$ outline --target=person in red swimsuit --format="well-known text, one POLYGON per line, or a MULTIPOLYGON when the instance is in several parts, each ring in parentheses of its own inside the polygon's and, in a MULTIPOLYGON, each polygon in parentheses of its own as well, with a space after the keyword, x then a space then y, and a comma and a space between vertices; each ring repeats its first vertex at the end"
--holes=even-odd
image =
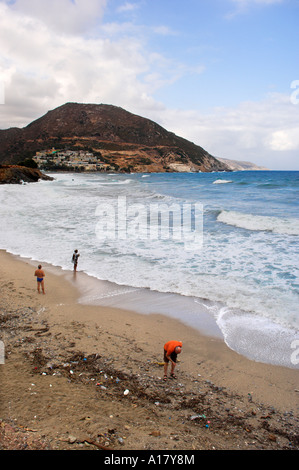
POLYGON ((173 340, 172 341, 168 341, 164 346, 164 381, 168 380, 167 379, 167 371, 169 362, 171 362, 171 368, 170 377, 175 379, 177 378, 174 373, 174 370, 176 365, 177 359, 177 355, 181 353, 182 346, 182 342, 173 340))

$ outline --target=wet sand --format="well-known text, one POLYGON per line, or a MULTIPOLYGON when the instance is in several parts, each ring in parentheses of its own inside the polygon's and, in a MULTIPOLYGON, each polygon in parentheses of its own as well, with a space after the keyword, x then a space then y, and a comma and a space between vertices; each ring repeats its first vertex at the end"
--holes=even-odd
POLYGON ((44 448, 56 450, 69 449, 159 450, 262 449, 298 449, 298 400, 299 378, 298 370, 251 361, 229 349, 220 337, 204 334, 175 319, 159 314, 142 314, 129 310, 80 303, 82 282, 92 291, 94 281, 78 271, 77 275, 44 264, 46 295, 37 293, 34 271, 38 264, 0 251, 0 336, 5 348, 5 364, 0 365, 0 449, 44 448), (183 341, 183 348, 176 371, 178 379, 163 381, 163 344, 172 338, 183 341))

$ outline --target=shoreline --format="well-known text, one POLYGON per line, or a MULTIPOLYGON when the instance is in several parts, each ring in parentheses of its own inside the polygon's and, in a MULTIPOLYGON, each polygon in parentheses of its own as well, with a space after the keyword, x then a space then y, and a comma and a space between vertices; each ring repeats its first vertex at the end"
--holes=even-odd
MULTIPOLYGON (((299 340, 298 335, 294 330, 275 324, 269 319, 243 311, 240 316, 239 311, 227 310, 224 304, 206 299, 185 296, 177 293, 161 292, 142 287, 134 287, 99 279, 79 269, 74 277, 72 269, 44 262, 44 266, 54 275, 61 276, 77 290, 77 301, 80 305, 103 308, 115 308, 120 310, 134 312, 139 315, 150 315, 155 314, 164 316, 170 319, 176 320, 202 335, 211 338, 220 339, 231 350, 251 361, 298 370, 299 366, 291 362, 292 354, 297 357, 291 345, 299 340), (221 312, 216 319, 210 311, 215 310, 221 312)), ((36 267, 39 261, 2 250, 17 259, 28 263, 36 267)))
POLYGON ((122 309, 145 315, 158 314, 178 321, 207 337, 218 339, 224 342, 229 349, 249 359, 257 362, 285 367, 298 370, 298 365, 292 362, 292 344, 297 344, 299 338, 295 330, 275 324, 271 320, 249 312, 227 309, 225 305, 218 302, 166 292, 160 292, 145 288, 133 287, 125 285, 119 285, 109 281, 103 281, 83 272, 79 272, 74 283, 69 275, 68 280, 78 287, 81 294, 79 300, 79 304, 122 309), (211 311, 217 312, 217 320, 211 311))
POLYGON ((178 320, 159 314, 141 314, 134 311, 102 306, 81 304, 79 288, 71 280, 73 273, 45 265, 45 295, 37 294, 33 262, 0 250, 1 313, 6 316, 0 326, 6 354, 5 364, 0 365, 1 383, 5 384, 1 391, 1 419, 34 428, 49 440, 53 448, 68 448, 72 445, 83 445, 77 435, 84 433, 95 439, 96 425, 106 429, 97 436, 99 443, 113 421, 116 432, 107 440, 117 449, 202 449, 219 448, 223 449, 254 448, 298 448, 290 435, 284 440, 282 429, 276 436, 274 431, 283 425, 286 434, 298 435, 298 370, 251 361, 228 348, 222 339, 203 334, 178 320), (183 340, 183 349, 177 368, 178 380, 163 382, 162 354, 164 343, 171 339, 183 340), (80 408, 79 413, 72 413, 58 404, 49 387, 49 381, 52 389, 59 390, 61 401, 72 400, 74 410, 80 408), (192 415, 208 414, 211 420, 207 430, 197 418, 191 419, 192 415), (115 373, 129 390, 128 400, 124 398, 123 388, 115 384, 115 373), (174 420, 186 431, 178 431, 175 439, 172 433, 174 420), (74 444, 65 441, 72 432, 77 434, 74 444), (88 420, 82 417, 86 411, 80 410, 89 405, 88 420), (73 364, 73 371, 63 364, 73 364), (37 361, 37 350, 43 360, 37 361), (82 353, 88 363, 82 364, 82 353), (114 378, 113 384, 109 382, 109 376, 114 378), (90 370, 85 368, 90 360, 90 370), (228 430, 228 422, 234 431, 228 430), (286 440, 293 443, 287 447, 286 440), (218 421, 223 414, 220 427, 218 421), (78 360, 69 362, 70 357, 78 360))
POLYGON ((125 285, 119 285, 110 281, 103 281, 79 270, 76 274, 76 280, 71 272, 65 271, 65 277, 80 293, 78 300, 79 304, 84 305, 96 306, 104 308, 114 308, 134 312, 138 315, 161 315, 172 320, 177 320, 185 325, 190 327, 205 336, 224 340, 223 335, 217 324, 215 319, 204 309, 203 304, 194 309, 194 298, 172 293, 153 291, 147 288, 133 287, 125 285), (182 317, 182 311, 184 311, 184 317, 182 317), (188 307, 188 314, 185 312, 188 307))

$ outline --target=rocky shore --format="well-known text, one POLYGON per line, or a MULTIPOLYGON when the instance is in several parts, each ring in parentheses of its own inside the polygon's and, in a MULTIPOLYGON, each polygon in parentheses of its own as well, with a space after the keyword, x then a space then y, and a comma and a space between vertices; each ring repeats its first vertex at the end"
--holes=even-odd
POLYGON ((40 180, 47 180, 51 181, 53 178, 44 174, 40 170, 16 165, 0 165, 0 184, 18 184, 36 182, 40 180))

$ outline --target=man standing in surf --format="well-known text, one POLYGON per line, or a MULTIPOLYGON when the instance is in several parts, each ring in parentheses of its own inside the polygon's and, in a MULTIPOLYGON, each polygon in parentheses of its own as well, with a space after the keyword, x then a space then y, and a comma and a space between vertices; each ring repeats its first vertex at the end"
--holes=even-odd
POLYGON ((76 272, 77 271, 78 259, 80 255, 78 252, 78 250, 76 249, 73 254, 72 260, 74 267, 74 272, 76 272))

